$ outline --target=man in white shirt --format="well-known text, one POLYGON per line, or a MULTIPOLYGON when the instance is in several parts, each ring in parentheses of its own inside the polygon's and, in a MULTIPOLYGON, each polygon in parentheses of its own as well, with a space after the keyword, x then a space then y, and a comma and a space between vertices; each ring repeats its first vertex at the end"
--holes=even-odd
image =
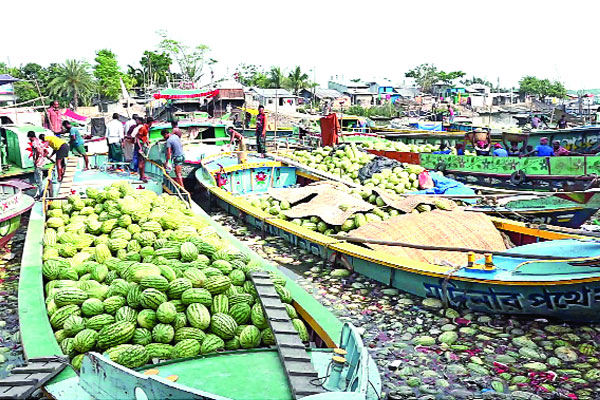
POLYGON ((109 149, 109 161, 116 162, 122 162, 122 141, 124 137, 124 129, 123 125, 119 120, 119 115, 116 113, 113 114, 113 119, 107 126, 106 133, 106 137, 109 149))
POLYGON ((133 114, 131 119, 126 122, 124 131, 125 137, 123 141, 123 150, 124 160, 127 162, 131 162, 133 158, 134 145, 133 140, 133 136, 134 138, 133 132, 137 127, 137 122, 138 116, 137 114, 133 114))

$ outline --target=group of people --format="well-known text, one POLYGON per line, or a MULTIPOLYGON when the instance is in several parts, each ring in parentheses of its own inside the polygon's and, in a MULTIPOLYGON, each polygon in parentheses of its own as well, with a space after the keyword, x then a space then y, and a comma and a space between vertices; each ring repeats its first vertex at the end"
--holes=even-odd
MULTIPOLYGON (((547 129, 550 129, 546 120, 543 116, 533 115, 530 122, 531 124, 532 129, 541 129, 543 124, 547 129)), ((565 114, 563 114, 559 120, 558 120, 556 125, 556 129, 567 129, 568 125, 565 114)))
MULTIPOLYGON (((554 140, 551 147, 548 144, 550 140, 546 137, 542 137, 538 146, 534 147, 530 145, 523 145, 519 148, 519 142, 510 141, 510 146, 503 145, 499 143, 493 144, 493 151, 490 140, 481 140, 473 141, 473 145, 476 155, 481 156, 510 157, 525 157, 534 155, 541 157, 578 155, 579 153, 570 151, 561 145, 559 140, 554 140)), ((457 155, 465 155, 465 147, 463 143, 457 143, 455 147, 457 155)), ((445 145, 439 151, 433 152, 440 154, 449 154, 451 150, 447 150, 445 145)))

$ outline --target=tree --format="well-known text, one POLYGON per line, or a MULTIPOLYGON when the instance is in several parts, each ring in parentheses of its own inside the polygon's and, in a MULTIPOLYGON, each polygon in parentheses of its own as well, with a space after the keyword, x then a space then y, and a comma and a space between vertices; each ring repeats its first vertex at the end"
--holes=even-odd
POLYGON ((121 94, 120 78, 124 79, 124 83, 129 83, 130 88, 131 86, 132 80, 120 71, 118 64, 116 55, 111 51, 107 49, 103 49, 96 52, 96 55, 94 69, 94 75, 97 80, 97 88, 101 96, 106 99, 113 100, 118 100, 121 94))
POLYGON ((563 84, 558 81, 551 81, 548 79, 539 79, 533 76, 524 76, 519 82, 519 92, 523 94, 527 94, 539 97, 539 99, 543 101, 547 97, 551 97, 564 98, 566 95, 566 90, 563 84))
POLYGON ((284 76, 282 71, 280 67, 276 66, 272 66, 269 72, 269 78, 271 85, 269 85, 273 88, 282 88, 284 79, 284 76))
POLYGON ((159 44, 159 48, 172 57, 178 64, 181 70, 184 80, 193 83, 198 82, 203 75, 203 68, 206 62, 205 58, 210 49, 208 46, 202 44, 192 47, 181 42, 169 38, 166 31, 158 31, 158 34, 162 37, 162 41, 159 44))
POLYGON ((236 73, 237 79, 242 85, 263 88, 267 88, 271 85, 268 77, 265 71, 260 67, 253 64, 248 64, 240 63, 236 69, 236 73))
POLYGON ((425 63, 420 65, 405 73, 406 77, 414 78, 423 92, 430 92, 434 84, 440 80, 447 84, 451 84, 453 80, 463 77, 466 74, 462 71, 447 72, 438 70, 436 66, 432 64, 425 63))
POLYGON ((140 65, 142 66, 145 77, 149 77, 149 82, 158 85, 163 85, 167 83, 170 72, 170 67, 173 62, 170 56, 166 52, 158 53, 150 51, 145 51, 140 61, 140 65))
POLYGON ((87 62, 72 59, 65 62, 65 63, 57 67, 55 77, 50 81, 49 85, 50 93, 71 98, 73 102, 74 107, 78 108, 80 97, 85 102, 89 100, 94 92, 95 88, 92 74, 90 72, 90 67, 87 62))
POLYGON ((301 71, 300 66, 296 66, 295 68, 288 76, 294 95, 297 95, 300 90, 309 86, 309 78, 307 74, 301 71))
POLYGON ((468 86, 476 84, 481 84, 487 86, 491 88, 493 87, 492 83, 483 78, 475 77, 473 76, 472 78, 468 78, 462 81, 462 83, 466 86, 468 86))

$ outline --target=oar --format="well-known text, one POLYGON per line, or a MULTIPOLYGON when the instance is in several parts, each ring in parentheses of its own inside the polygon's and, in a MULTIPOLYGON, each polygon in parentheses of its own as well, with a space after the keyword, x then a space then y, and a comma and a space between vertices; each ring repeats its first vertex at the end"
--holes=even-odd
MULTIPOLYGON (((512 258, 536 259, 541 260, 570 260, 577 261, 572 257, 557 256, 547 255, 541 255, 516 253, 483 249, 477 249, 462 247, 436 246, 430 245, 423 245, 411 243, 365 238, 359 238, 342 235, 333 235, 330 237, 337 239, 353 243, 372 244, 413 248, 422 250, 439 251, 462 252, 468 253, 469 252, 484 254, 484 253, 512 258)), ((582 259, 588 260, 591 258, 587 257, 582 259)), ((600 256, 598 258, 600 261, 600 256)))

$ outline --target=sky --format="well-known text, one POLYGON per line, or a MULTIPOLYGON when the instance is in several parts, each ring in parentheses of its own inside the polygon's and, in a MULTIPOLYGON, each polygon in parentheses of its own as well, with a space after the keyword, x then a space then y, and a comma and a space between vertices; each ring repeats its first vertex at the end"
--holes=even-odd
POLYGON ((0 61, 16 66, 32 61, 43 65, 71 58, 93 61, 95 50, 108 48, 115 52, 124 71, 127 64, 137 65, 144 50, 155 50, 160 38, 155 32, 160 29, 167 30, 172 38, 190 45, 206 44, 211 48, 210 56, 218 61, 215 67, 216 78, 230 77, 240 63, 263 65, 266 69, 275 64, 289 70, 298 65, 322 86, 332 77, 367 80, 388 78, 394 84, 403 82, 405 72, 422 63, 432 63, 444 71, 462 70, 468 75, 484 78, 496 84, 498 77, 502 87, 517 87, 520 77, 528 75, 562 81, 569 90, 600 88, 600 72, 597 36, 600 29, 597 19, 600 14, 600 0, 559 2, 554 0, 450 1, 425 0, 357 1, 320 0, 204 1, 105 0, 101 1, 22 1, 8 0, 3 7, 2 29, 5 34, 0 46, 0 61))

